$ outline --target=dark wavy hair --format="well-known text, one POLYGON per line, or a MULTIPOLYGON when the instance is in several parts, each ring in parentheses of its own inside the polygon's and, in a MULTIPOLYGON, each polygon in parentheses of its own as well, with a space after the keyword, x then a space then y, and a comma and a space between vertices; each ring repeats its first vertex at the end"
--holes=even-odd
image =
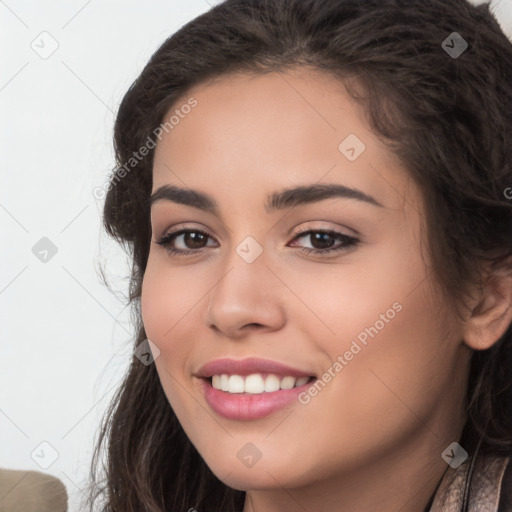
MULTIPOLYGON (((332 74, 362 106, 372 129, 403 164, 425 197, 426 239, 434 274, 457 314, 463 310, 471 285, 481 285, 483 264, 504 265, 512 254, 512 203, 503 192, 512 186, 512 45, 486 3, 476 6, 465 0, 227 0, 183 26, 159 47, 121 101, 115 124, 116 168, 110 179, 103 210, 105 231, 125 248, 132 262, 128 303, 132 309, 136 331, 134 348, 146 339, 140 308, 141 287, 150 248, 151 232, 149 201, 152 185, 153 149, 127 172, 121 168, 145 144, 170 111, 192 86, 234 72, 269 73, 305 66, 332 74), (448 54, 442 43, 455 31, 469 44, 467 50, 457 57, 448 54)), ((166 398, 154 364, 146 366, 134 355, 128 370, 105 415, 95 443, 88 503, 92 509, 99 501, 105 512, 164 512, 189 510, 233 512, 242 511, 245 493, 228 487, 212 473, 184 432, 166 398)), ((465 408, 467 417, 464 433, 475 436, 485 435, 481 450, 495 454, 512 455, 512 327, 489 349, 472 352, 465 408)))

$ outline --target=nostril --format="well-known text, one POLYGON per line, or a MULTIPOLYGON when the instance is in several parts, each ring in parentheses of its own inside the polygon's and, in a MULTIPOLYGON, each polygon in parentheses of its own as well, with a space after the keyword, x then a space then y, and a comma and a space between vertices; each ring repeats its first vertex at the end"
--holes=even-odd
POLYGON ((264 327, 264 325, 257 323, 252 323, 245 325, 244 328, 253 328, 260 329, 264 327))

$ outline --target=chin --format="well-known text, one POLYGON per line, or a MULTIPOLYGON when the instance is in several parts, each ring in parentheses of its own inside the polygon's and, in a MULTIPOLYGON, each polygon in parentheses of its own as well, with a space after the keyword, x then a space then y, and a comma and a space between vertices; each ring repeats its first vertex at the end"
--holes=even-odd
MULTIPOLYGON (((253 468, 234 472, 232 467, 231 469, 232 473, 228 476, 222 478, 223 483, 233 489, 241 491, 256 490, 261 490, 288 487, 287 482, 284 482, 280 477, 272 478, 275 474, 270 469, 268 474, 265 470, 253 468)), ((213 472, 220 479, 226 472, 221 473, 213 472)))
POLYGON ((269 460, 263 461, 263 458, 251 467, 246 467, 237 459, 237 464, 233 464, 232 460, 224 460, 220 465, 218 460, 210 464, 208 459, 203 459, 218 479, 231 488, 242 491, 253 490, 276 489, 300 487, 310 484, 309 478, 310 472, 303 466, 297 465, 297 459, 291 464, 283 460, 269 460), (295 473, 291 473, 290 470, 295 470, 295 473))

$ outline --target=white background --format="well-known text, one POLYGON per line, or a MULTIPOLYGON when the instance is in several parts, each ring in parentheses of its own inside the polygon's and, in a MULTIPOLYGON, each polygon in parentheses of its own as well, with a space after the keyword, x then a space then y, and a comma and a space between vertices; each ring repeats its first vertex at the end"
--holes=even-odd
MULTIPOLYGON (((157 47, 184 23, 210 8, 214 0, 160 0, 151 2, 111 0, 76 0, 60 1, 0 0, 0 114, 2 129, 0 140, 0 219, 1 235, 0 302, 1 349, 0 356, 0 467, 44 471, 60 478, 67 487, 71 512, 76 512, 89 468, 92 446, 101 416, 129 361, 132 339, 129 312, 122 299, 127 292, 129 269, 123 252, 101 231, 101 201, 93 197, 93 188, 103 185, 113 166, 112 135, 114 116, 123 95, 157 47), (45 440, 59 455, 46 470, 37 465, 30 455, 45 440), (45 236, 58 248, 56 254, 43 263, 32 252, 33 246, 45 236), (98 269, 105 261, 116 296, 102 284, 98 269), (52 44, 58 44, 57 50, 45 60, 32 49, 31 44, 50 49, 52 44), (51 36, 39 35, 46 30, 51 36)), ((498 0, 491 3, 505 32, 512 38, 512 0, 498 0)), ((52 449, 45 445, 33 456, 44 464, 51 462, 52 449)))

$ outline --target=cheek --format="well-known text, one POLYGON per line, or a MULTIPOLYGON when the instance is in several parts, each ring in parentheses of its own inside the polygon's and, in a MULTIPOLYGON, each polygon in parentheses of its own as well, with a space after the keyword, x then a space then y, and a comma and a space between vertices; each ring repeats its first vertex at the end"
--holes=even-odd
POLYGON ((365 313, 361 313, 362 301, 345 301, 346 308, 333 326, 337 334, 331 342, 322 345, 332 362, 339 361, 338 356, 345 358, 342 367, 333 364, 323 369, 335 375, 320 376, 326 384, 308 403, 306 396, 295 415, 295 420, 306 425, 317 434, 311 440, 301 439, 304 452, 317 454, 304 464, 314 466, 321 459, 322 465, 355 464, 366 458, 370 461, 381 454, 402 444, 405 439, 411 439, 431 423, 439 404, 446 401, 446 389, 454 390, 453 375, 457 360, 455 344, 444 338, 447 332, 426 300, 426 294, 418 293, 396 295, 392 293, 386 301, 372 300, 365 313), (384 313, 398 296, 402 307, 389 322, 375 325, 379 317, 376 313, 384 313), (366 333, 366 345, 356 338, 359 333, 366 333), (351 359, 345 356, 347 350, 351 359), (355 341, 359 348, 351 344, 355 341))
POLYGON ((369 248, 350 254, 339 264, 318 266, 314 271, 312 266, 286 271, 285 281, 293 284, 293 291, 307 306, 312 314, 305 311, 303 304, 298 304, 306 314, 299 315, 299 309, 295 309, 294 318, 303 318, 310 324, 310 331, 316 326, 315 342, 328 347, 330 353, 340 353, 349 348, 350 341, 359 335, 364 339, 366 331, 376 324, 379 332, 389 331, 389 325, 396 322, 397 318, 411 317, 422 311, 426 305, 423 297, 417 297, 421 290, 418 286, 428 273, 419 255, 414 254, 416 248, 404 246, 404 241, 391 240, 379 244, 378 249, 369 248), (396 311, 408 305, 408 314, 396 311))
POLYGON ((400 413, 404 412, 403 420, 412 414, 403 404, 407 404, 421 416, 426 415, 450 378, 452 368, 456 365, 457 335, 448 310, 440 307, 441 295, 432 289, 434 277, 425 266, 417 247, 409 246, 405 244, 390 244, 387 248, 381 247, 379 257, 363 262, 361 257, 349 270, 343 266, 314 276, 314 288, 309 276, 295 281, 300 292, 328 330, 312 317, 311 324, 320 325, 316 339, 333 363, 343 357, 342 368, 331 365, 323 369, 336 375, 319 394, 326 395, 335 403, 343 403, 341 410, 334 407, 329 411, 343 424, 343 414, 350 410, 353 424, 368 429, 368 419, 376 416, 396 426, 400 413))
POLYGON ((158 368, 162 365, 164 360, 166 368, 174 372, 173 366, 178 366, 185 356, 188 344, 180 343, 180 330, 193 313, 192 309, 201 295, 191 287, 181 282, 179 272, 173 272, 159 263, 152 262, 150 257, 142 283, 141 300, 141 313, 144 326, 147 337, 159 347, 162 356, 156 360, 158 368))
POLYGON ((142 283, 141 300, 141 309, 142 317, 149 339, 152 335, 156 339, 172 339, 172 335, 181 327, 181 322, 186 321, 187 315, 200 296, 200 290, 190 285, 190 281, 184 273, 165 264, 165 258, 160 255, 154 256, 150 255, 142 283))
POLYGON ((197 294, 191 293, 190 287, 182 286, 179 281, 179 275, 174 276, 169 269, 162 268, 161 264, 152 262, 150 257, 142 283, 141 298, 141 313, 145 331, 147 336, 160 349, 160 355, 155 361, 156 368, 164 391, 170 404, 180 420, 189 416, 185 412, 182 393, 186 378, 187 370, 185 363, 189 358, 190 344, 182 341, 180 330, 188 318, 187 311, 190 315, 192 305, 197 302, 197 294))
MULTIPOLYGON (((402 293, 391 293, 385 301, 380 300, 368 305, 366 314, 361 314, 359 310, 363 305, 354 298, 343 315, 345 329, 341 321, 337 325, 337 332, 347 332, 347 337, 342 336, 337 344, 330 344, 328 350, 332 360, 336 361, 341 354, 344 360, 343 367, 332 381, 332 389, 329 393, 333 406, 329 411, 330 420, 340 425, 346 425, 346 414, 350 410, 350 429, 355 438, 362 433, 371 432, 377 436, 392 432, 405 436, 421 421, 428 422, 448 385, 454 388, 453 377, 457 362, 457 339, 455 331, 451 331, 447 321, 437 314, 426 292, 418 290, 408 295, 405 287, 402 293), (390 308, 395 300, 402 308, 390 308), (370 424, 377 417, 379 422, 370 424), (334 404, 343 404, 339 408, 334 404)), ((324 413, 319 406, 319 415, 324 413)))

